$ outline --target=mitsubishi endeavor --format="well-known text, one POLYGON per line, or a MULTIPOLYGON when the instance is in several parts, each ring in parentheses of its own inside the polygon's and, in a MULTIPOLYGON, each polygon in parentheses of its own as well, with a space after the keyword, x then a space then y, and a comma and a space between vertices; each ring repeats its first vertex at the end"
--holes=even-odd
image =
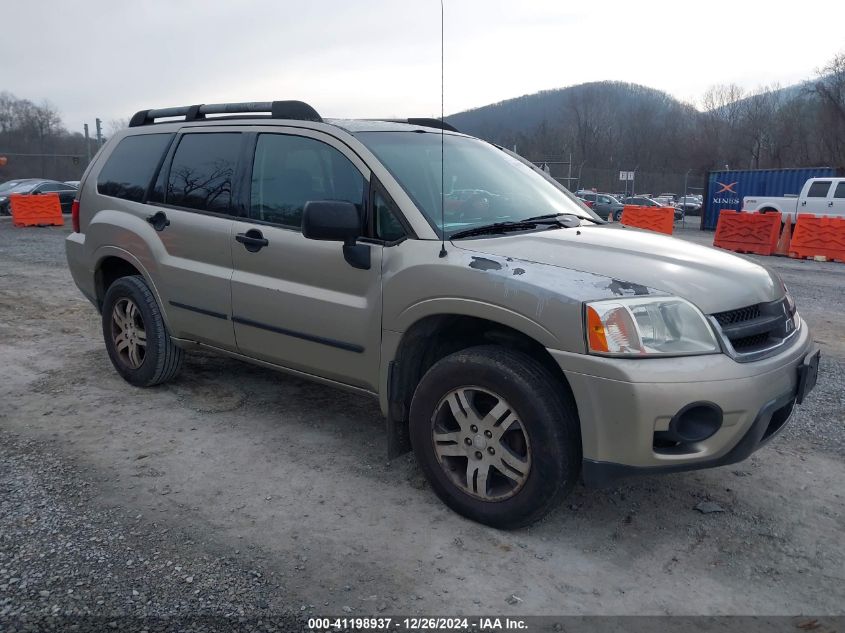
POLYGON ((391 458, 412 448, 434 491, 454 510, 475 520, 506 529, 542 518, 582 478, 587 485, 606 485, 626 476, 706 468, 741 461, 777 434, 816 382, 819 353, 785 286, 775 273, 740 256, 603 221, 539 168, 506 149, 463 134, 441 120, 323 120, 311 106, 294 100, 263 103, 211 104, 141 111, 103 147, 83 176, 66 245, 70 270, 77 286, 101 313, 104 343, 116 371, 133 386, 149 387, 175 378, 187 349, 206 349, 378 398, 386 420, 386 445, 391 458))

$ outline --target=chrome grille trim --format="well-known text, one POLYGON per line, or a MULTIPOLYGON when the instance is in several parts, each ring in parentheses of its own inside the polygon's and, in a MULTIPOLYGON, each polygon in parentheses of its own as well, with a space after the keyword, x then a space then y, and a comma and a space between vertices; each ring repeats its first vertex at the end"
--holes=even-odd
POLYGON ((724 352, 738 362, 750 362, 762 359, 773 355, 788 344, 800 329, 801 321, 796 312, 791 312, 786 297, 776 301, 753 305, 733 310, 710 314, 708 318, 717 333, 724 352))

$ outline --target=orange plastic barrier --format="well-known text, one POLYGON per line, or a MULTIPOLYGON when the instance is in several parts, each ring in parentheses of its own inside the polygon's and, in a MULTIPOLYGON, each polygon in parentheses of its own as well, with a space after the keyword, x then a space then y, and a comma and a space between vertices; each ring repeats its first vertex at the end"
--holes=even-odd
POLYGON ((674 209, 671 207, 649 207, 633 205, 625 205, 623 209, 622 216, 620 222, 624 225, 640 228, 671 235, 673 233, 674 215, 674 209))
POLYGON ((752 253, 760 255, 772 255, 777 247, 781 224, 781 213, 752 213, 729 210, 722 210, 719 215, 716 233, 714 239, 714 246, 739 253, 752 253))
POLYGON ((789 250, 789 257, 810 258, 821 256, 834 261, 845 262, 845 218, 837 217, 817 216, 810 214, 799 214, 789 250))
POLYGON ((54 225, 63 226, 64 220, 61 211, 60 199, 58 193, 49 193, 47 194, 30 195, 12 194, 10 198, 11 213, 13 220, 13 225, 17 227, 43 225, 54 225))

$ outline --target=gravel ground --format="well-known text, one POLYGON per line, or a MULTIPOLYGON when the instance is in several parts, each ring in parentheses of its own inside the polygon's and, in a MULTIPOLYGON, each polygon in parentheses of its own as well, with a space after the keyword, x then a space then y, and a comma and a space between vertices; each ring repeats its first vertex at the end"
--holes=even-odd
POLYGON ((189 630, 195 625, 204 630, 294 630, 302 627, 283 602, 284 588, 253 554, 254 546, 244 545, 244 550, 224 552, 208 541, 197 542, 189 529, 173 529, 160 522, 158 515, 135 514, 120 506, 105 507, 99 504, 94 491, 99 482, 57 458, 50 442, 32 440, 0 431, 0 596, 0 623, 8 631, 53 623, 58 629, 83 622, 95 628, 128 630, 166 628, 176 624, 189 630))
MULTIPOLYGON (((560 509, 532 528, 503 533, 465 520, 446 509, 431 492, 411 456, 386 463, 382 438, 383 420, 374 401, 210 354, 191 354, 177 381, 148 391, 131 388, 114 373, 103 348, 97 312, 76 291, 64 263, 63 239, 68 229, 13 229, 7 219, 0 219, 0 566, 0 627, 31 617, 70 612, 105 618, 197 615, 243 618, 247 627, 264 618, 279 627, 296 626, 288 617, 335 615, 502 613, 526 614, 842 614, 845 609, 845 492, 845 405, 842 388, 845 359, 845 267, 841 265, 768 258, 788 282, 824 353, 820 384, 784 433, 741 465, 634 481, 606 491, 577 489, 560 509)), ((713 238, 689 229, 680 235, 695 242, 713 238)))

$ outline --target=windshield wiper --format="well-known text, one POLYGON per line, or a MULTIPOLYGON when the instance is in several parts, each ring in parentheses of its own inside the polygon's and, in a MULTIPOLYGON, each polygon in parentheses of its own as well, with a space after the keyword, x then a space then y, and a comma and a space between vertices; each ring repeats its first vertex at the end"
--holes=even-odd
POLYGON ((564 214, 562 213, 551 213, 553 214, 548 214, 531 217, 527 218, 522 221, 526 222, 532 222, 544 220, 550 220, 555 219, 564 214))
POLYGON ((546 219, 541 220, 525 221, 513 221, 499 222, 475 227, 456 232, 449 237, 450 240, 478 235, 502 233, 511 231, 528 230, 535 229, 539 225, 549 225, 562 226, 559 222, 546 219))
POLYGON ((528 218, 522 221, 529 222, 539 222, 545 220, 556 220, 562 227, 571 228, 577 225, 572 222, 567 219, 569 218, 576 218, 579 225, 581 220, 587 220, 592 222, 596 222, 595 218, 586 217, 574 214, 575 213, 560 212, 562 213, 555 213, 542 215, 528 218))
POLYGON ((449 236, 450 240, 477 235, 503 233, 508 231, 527 230, 537 228, 536 222, 523 222, 508 221, 494 223, 487 225, 479 226, 459 231, 449 236))
POLYGON ((502 233, 509 231, 530 230, 542 226, 549 228, 572 228, 580 226, 580 220, 585 219, 593 220, 589 218, 583 218, 574 214, 566 213, 552 213, 529 218, 517 221, 507 221, 494 223, 471 228, 459 231, 449 237, 449 239, 458 239, 476 235, 502 233))

